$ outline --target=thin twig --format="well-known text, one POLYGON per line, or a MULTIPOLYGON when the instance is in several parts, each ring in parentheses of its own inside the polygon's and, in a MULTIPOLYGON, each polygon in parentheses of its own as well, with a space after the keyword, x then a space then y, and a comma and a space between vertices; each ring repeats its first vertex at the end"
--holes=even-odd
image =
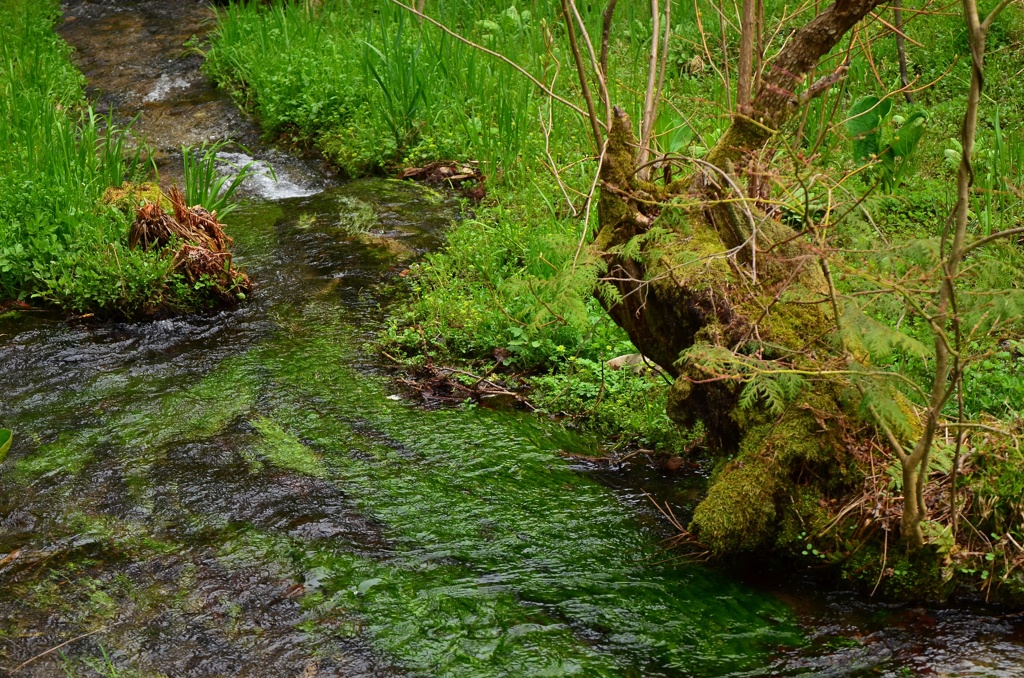
POLYGON ((16 673, 26 666, 70 644, 90 636, 107 631, 107 626, 87 633, 82 634, 49 649, 33 657, 19 665, 10 671, 10 675, 16 673))
POLYGON ((588 193, 586 201, 580 239, 573 260, 573 265, 572 270, 575 271, 579 257, 581 253, 590 229, 589 223, 593 199, 600 177, 607 150, 608 139, 605 139, 602 145, 594 180, 588 193))

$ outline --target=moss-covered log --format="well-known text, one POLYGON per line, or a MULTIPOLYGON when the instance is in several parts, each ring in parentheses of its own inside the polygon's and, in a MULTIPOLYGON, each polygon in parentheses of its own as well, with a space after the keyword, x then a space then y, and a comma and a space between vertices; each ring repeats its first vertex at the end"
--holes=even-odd
POLYGON ((825 497, 849 490, 859 479, 846 449, 847 427, 840 386, 818 381, 782 408, 763 399, 740 406, 741 380, 709 365, 728 355, 766 369, 815 370, 819 353, 825 353, 835 324, 829 289, 818 255, 790 228, 725 198, 725 193, 706 189, 736 181, 724 175, 680 194, 635 179, 632 150, 636 145, 627 116, 618 110, 612 129, 602 175, 601 228, 595 244, 606 259, 618 299, 606 307, 642 352, 676 378, 669 399, 669 415, 684 426, 703 421, 710 446, 722 459, 707 496, 694 513, 693 530, 704 543, 719 553, 746 550, 795 537, 800 519, 792 507, 817 507, 825 497), (636 254, 623 255, 628 242, 647 233, 658 234, 636 254))

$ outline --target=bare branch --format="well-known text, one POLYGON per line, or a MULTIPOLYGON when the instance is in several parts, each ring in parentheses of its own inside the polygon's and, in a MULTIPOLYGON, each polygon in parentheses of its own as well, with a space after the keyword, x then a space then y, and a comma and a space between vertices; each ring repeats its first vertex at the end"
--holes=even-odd
POLYGON ((596 75, 599 86, 601 99, 605 106, 606 116, 605 122, 606 128, 610 128, 612 115, 612 106, 607 87, 606 71, 599 63, 585 23, 579 12, 574 0, 568 0, 570 6, 575 17, 588 50, 591 61, 591 65, 596 75))
POLYGON ((610 35, 613 17, 616 7, 617 0, 609 0, 608 4, 603 14, 600 61, 601 72, 606 75, 608 71, 608 55, 610 35))
POLYGON ((988 14, 985 19, 981 24, 981 28, 983 32, 987 33, 994 21, 1003 10, 1010 4, 1016 0, 1001 0, 988 14))
POLYGON ((650 139, 654 124, 653 113, 656 109, 656 87, 659 61, 660 11, 659 0, 651 0, 652 23, 653 27, 652 33, 646 93, 641 125, 640 147, 637 162, 642 165, 646 162, 650 151, 650 139))
POLYGON ((603 141, 603 136, 599 122, 596 115, 593 99, 590 91, 584 64, 577 42, 574 22, 569 5, 570 0, 562 0, 563 15, 565 20, 571 50, 578 73, 582 94, 585 100, 590 120, 596 151, 600 154, 603 141))
POLYGON ((869 409, 876 421, 882 429, 889 443, 897 455, 902 464, 905 464, 909 457, 902 446, 899 442, 886 422, 878 413, 873 405, 869 405, 869 409))
POLYGON ((804 105, 823 93, 828 90, 831 86, 845 78, 850 64, 848 60, 829 75, 821 78, 814 83, 801 93, 798 100, 801 105, 804 105))
POLYGON ((1007 229, 976 240, 965 246, 964 253, 965 255, 993 241, 1019 234, 1024 233, 1024 227, 1014 227, 1016 228, 1007 229))
POLYGON ((741 114, 749 116, 752 112, 750 105, 752 94, 755 46, 760 37, 755 35, 757 29, 757 0, 742 0, 742 15, 740 25, 740 45, 737 81, 737 109, 741 114))

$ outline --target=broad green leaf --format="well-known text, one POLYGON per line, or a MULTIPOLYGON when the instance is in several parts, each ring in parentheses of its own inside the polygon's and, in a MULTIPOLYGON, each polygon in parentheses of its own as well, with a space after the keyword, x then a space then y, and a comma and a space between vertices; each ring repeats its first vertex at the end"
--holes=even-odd
POLYGON ((857 100, 850 109, 846 126, 852 138, 854 155, 855 159, 859 161, 869 160, 879 154, 880 148, 881 124, 891 111, 892 103, 890 99, 882 100, 874 96, 865 96, 857 100))
POLYGON ((0 464, 4 461, 11 446, 13 439, 13 435, 11 431, 7 429, 0 429, 0 464))
POLYGON ((893 156, 900 158, 908 158, 912 155, 924 133, 928 115, 923 111, 914 111, 907 119, 894 136, 891 146, 893 156))

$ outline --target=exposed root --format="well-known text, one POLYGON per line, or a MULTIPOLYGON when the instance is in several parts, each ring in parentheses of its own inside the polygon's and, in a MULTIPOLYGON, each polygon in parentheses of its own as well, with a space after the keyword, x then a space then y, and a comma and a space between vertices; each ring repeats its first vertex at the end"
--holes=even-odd
POLYGON ((478 201, 485 195, 484 181, 485 177, 473 162, 465 163, 459 163, 448 161, 435 161, 421 167, 407 168, 399 172, 399 178, 413 180, 431 184, 445 185, 455 188, 465 188, 467 196, 478 201), (465 187, 467 183, 473 184, 472 188, 465 187))
POLYGON ((187 234, 177 222, 163 211, 158 204, 144 204, 138 210, 135 221, 131 225, 129 236, 129 246, 134 249, 141 247, 146 250, 165 247, 175 238, 187 239, 187 234))
POLYGON ((248 294, 253 286, 250 278, 243 272, 232 266, 231 252, 214 252, 200 246, 185 244, 174 254, 174 270, 183 273, 189 282, 195 284, 205 279, 214 283, 212 289, 216 296, 226 302, 236 302, 239 293, 248 294))
POLYGON ((193 243, 214 252, 225 252, 233 243, 232 239, 226 235, 215 214, 209 212, 200 206, 187 207, 184 195, 175 185, 167 195, 173 208, 173 216, 166 214, 160 205, 155 203, 146 203, 139 208, 129 233, 129 243, 132 248, 140 247, 147 249, 154 247, 161 248, 167 245, 175 238, 187 243, 193 243))
POLYGON ((684 559, 691 561, 707 561, 712 559, 713 553, 697 537, 687 530, 676 515, 667 500, 663 506, 647 493, 643 492, 647 498, 675 530, 676 534, 663 540, 667 547, 681 549, 684 553, 684 559))
POLYGON ((225 251, 233 244, 233 240, 224 231, 215 214, 208 211, 200 206, 187 207, 184 195, 175 185, 171 190, 169 196, 177 222, 182 225, 189 234, 187 240, 201 244, 211 251, 225 251))

